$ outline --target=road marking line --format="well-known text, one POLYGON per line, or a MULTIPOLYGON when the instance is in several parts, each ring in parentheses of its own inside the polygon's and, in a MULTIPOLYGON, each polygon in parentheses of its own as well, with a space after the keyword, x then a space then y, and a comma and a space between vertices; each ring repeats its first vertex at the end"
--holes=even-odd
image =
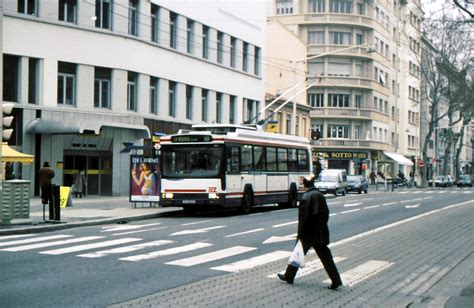
POLYGON ((105 238, 102 236, 90 236, 88 237, 83 237, 66 240, 55 241, 51 242, 47 242, 32 244, 22 246, 18 246, 4 249, 0 249, 3 251, 9 251, 13 252, 29 250, 47 247, 53 246, 57 246, 67 244, 82 242, 87 241, 105 238))
POLYGON ((342 203, 342 201, 339 201, 335 202, 329 202, 326 204, 330 205, 342 203))
POLYGON ((413 194, 417 194, 421 193, 421 191, 414 191, 413 194))
POLYGON ((4 242, 0 243, 0 247, 14 245, 24 244, 38 242, 56 239, 74 237, 71 235, 57 235, 53 236, 46 236, 34 238, 27 239, 21 240, 12 241, 8 242, 4 242))
POLYGON ((362 199, 359 199, 359 201, 367 201, 375 199, 373 198, 366 198, 362 199))
POLYGON ((227 227, 225 226, 213 226, 215 227, 201 228, 203 229, 185 230, 181 231, 170 234, 170 236, 181 235, 185 235, 203 233, 207 233, 208 231, 223 228, 227 227))
POLYGON ((274 243, 277 242, 290 241, 294 241, 296 238, 297 234, 295 232, 294 234, 290 234, 285 236, 272 236, 264 241, 262 244, 274 243))
POLYGON ((423 200, 431 199, 434 197, 430 196, 428 197, 424 197, 423 200))
POLYGON ((377 208, 381 206, 379 205, 375 205, 371 206, 363 207, 363 209, 368 209, 377 208))
POLYGON ((233 234, 225 236, 228 238, 228 237, 232 237, 246 234, 262 231, 265 229, 263 228, 258 228, 260 229, 256 229, 243 232, 233 234))
POLYGON ((255 257, 243 260, 228 264, 216 267, 210 269, 229 272, 238 272, 244 270, 249 269, 275 261, 287 258, 291 255, 292 251, 276 251, 269 253, 255 257))
POLYGON ((350 213, 353 212, 360 211, 360 209, 355 209, 351 210, 340 212, 340 214, 350 213))
MULTIPOLYGON (((393 262, 384 261, 370 260, 346 272, 342 273, 341 278, 345 286, 351 287, 371 277, 388 268, 394 264, 393 262)), ((323 283, 332 283, 329 279, 323 281, 323 283)))
MULTIPOLYGON (((311 261, 306 263, 305 267, 301 268, 297 273, 298 274, 295 276, 295 280, 296 279, 306 276, 323 268, 323 266, 320 260, 318 259, 311 261)), ((337 263, 347 259, 344 257, 334 257, 334 263, 337 263)), ((276 278, 278 274, 273 274, 266 276, 269 278, 276 278)), ((284 272, 285 271, 281 272, 283 274, 284 272)))
POLYGON ((0 240, 4 240, 18 238, 27 237, 37 235, 35 234, 24 234, 20 235, 12 235, 4 236, 0 236, 0 240))
POLYGON ((75 252, 86 250, 117 245, 127 243, 143 240, 139 238, 122 238, 124 239, 119 239, 108 241, 91 244, 90 244, 75 246, 67 248, 53 250, 38 252, 42 254, 54 255, 58 255, 75 252))
POLYGON ((410 192, 408 191, 403 191, 398 193, 402 194, 407 194, 410 192))
POLYGON ((150 247, 155 247, 160 246, 166 244, 174 243, 174 241, 166 240, 158 240, 156 241, 155 241, 139 244, 129 246, 121 247, 90 253, 78 255, 78 257, 95 258, 97 258, 113 254, 118 254, 131 252, 145 248, 150 247))
POLYGON ((412 221, 434 214, 442 211, 461 206, 470 204, 474 205, 474 200, 470 200, 460 203, 451 205, 438 209, 427 212, 399 221, 386 225, 355 235, 329 244, 329 247, 335 247, 360 238, 377 233, 384 230, 412 221))
POLYGON ((329 216, 336 216, 338 214, 336 213, 333 213, 329 214, 329 216))
POLYGON ((213 220, 203 220, 205 221, 201 221, 193 222, 189 223, 181 224, 181 226, 185 226, 199 224, 210 222, 213 220))
POLYGON ((411 205, 406 205, 405 208, 417 208, 421 205, 419 204, 415 204, 411 205))
POLYGON ((386 206, 396 204, 399 202, 388 202, 390 203, 386 203, 382 204, 382 206, 386 206))
POLYGON ((123 258, 119 258, 119 260, 136 262, 139 261, 152 259, 184 252, 188 252, 194 250, 206 247, 213 246, 209 243, 199 242, 200 243, 195 243, 178 247, 163 250, 151 252, 146 254, 142 254, 123 258))
POLYGON ((344 204, 344 207, 350 207, 357 206, 362 204, 362 202, 357 202, 359 203, 354 203, 344 204))
POLYGON ((104 230, 100 231, 103 232, 111 232, 118 231, 133 230, 142 228, 150 226, 160 225, 162 223, 150 223, 152 224, 138 225, 131 225, 115 226, 111 228, 109 227, 104 230))
POLYGON ((258 249, 253 247, 239 246, 232 247, 216 251, 195 256, 169 262, 166 262, 166 264, 173 265, 188 267, 200 264, 214 261, 247 252, 258 249))
POLYGON ((133 231, 118 233, 112 234, 112 236, 124 235, 128 234, 132 234, 136 233, 152 231, 161 229, 165 229, 168 227, 164 227, 165 226, 161 227, 147 229, 134 231, 133 231))
POLYGON ((275 225, 271 227, 275 228, 281 227, 289 225, 296 224, 299 222, 297 221, 292 221, 294 222, 290 222, 276 225, 275 225))

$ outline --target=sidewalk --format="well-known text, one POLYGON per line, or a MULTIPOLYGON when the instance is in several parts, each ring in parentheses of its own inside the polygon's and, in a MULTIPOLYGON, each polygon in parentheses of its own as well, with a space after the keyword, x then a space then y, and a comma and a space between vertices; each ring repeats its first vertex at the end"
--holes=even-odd
MULTIPOLYGON (((162 208, 157 206, 150 207, 149 203, 136 203, 135 209, 132 203, 130 203, 128 197, 116 197, 89 196, 82 198, 73 198, 73 207, 60 208, 60 222, 45 222, 43 218, 43 206, 39 197, 30 199, 30 223, 26 224, 8 224, 0 225, 0 236, 5 235, 44 232, 59 230, 83 226, 87 226, 148 219, 156 218, 167 212, 181 210, 181 208, 171 207, 162 208)), ((45 219, 49 221, 49 206, 45 206, 45 219)))

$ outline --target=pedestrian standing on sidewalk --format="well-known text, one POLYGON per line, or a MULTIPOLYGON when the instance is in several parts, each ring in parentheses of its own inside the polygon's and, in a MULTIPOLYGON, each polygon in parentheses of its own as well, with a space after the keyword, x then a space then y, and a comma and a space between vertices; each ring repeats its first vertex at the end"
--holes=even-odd
POLYGON ((375 181, 376 175, 373 169, 370 174, 371 184, 375 184, 375 181))
MULTIPOLYGON (((303 195, 299 205, 298 214, 298 228, 297 239, 301 240, 303 247, 304 254, 306 255, 310 248, 314 248, 326 271, 332 282, 328 288, 335 291, 342 283, 340 276, 335 264, 330 250, 327 246, 329 243, 329 231, 328 226, 329 212, 325 197, 318 191, 314 188, 314 177, 304 177, 303 182, 306 191, 303 195)), ((278 273, 277 276, 282 280, 292 284, 299 268, 289 264, 284 274, 278 273)))
POLYGON ((45 204, 52 202, 52 178, 54 178, 55 174, 51 167, 50 166, 48 161, 45 161, 43 165, 44 166, 40 168, 38 172, 38 178, 39 184, 41 188, 41 195, 42 203, 45 204))

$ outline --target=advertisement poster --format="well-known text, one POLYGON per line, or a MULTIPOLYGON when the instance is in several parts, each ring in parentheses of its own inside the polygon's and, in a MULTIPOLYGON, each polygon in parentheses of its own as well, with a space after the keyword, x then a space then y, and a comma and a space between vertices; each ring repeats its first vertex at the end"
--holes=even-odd
POLYGON ((140 155, 131 155, 130 186, 130 202, 159 202, 159 195, 160 191, 159 186, 159 158, 140 155))

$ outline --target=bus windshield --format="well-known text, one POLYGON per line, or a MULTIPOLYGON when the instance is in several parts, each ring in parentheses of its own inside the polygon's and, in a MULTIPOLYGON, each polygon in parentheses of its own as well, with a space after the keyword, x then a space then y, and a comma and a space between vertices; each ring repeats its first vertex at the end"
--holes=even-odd
POLYGON ((163 177, 182 178, 192 178, 213 177, 217 177, 221 168, 223 153, 223 146, 216 145, 202 146, 165 146, 161 148, 162 168, 161 173, 163 177))

